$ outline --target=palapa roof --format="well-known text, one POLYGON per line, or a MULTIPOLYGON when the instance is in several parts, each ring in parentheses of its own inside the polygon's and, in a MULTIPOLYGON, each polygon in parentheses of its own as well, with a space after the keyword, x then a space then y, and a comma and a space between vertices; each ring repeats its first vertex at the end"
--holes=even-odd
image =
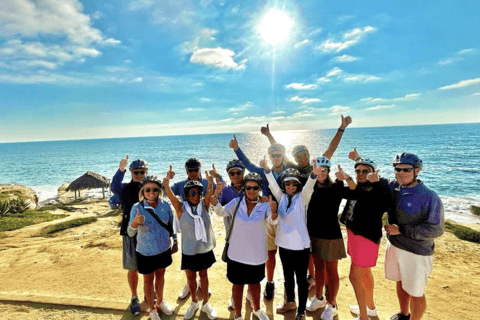
POLYGON ((109 180, 103 176, 93 172, 87 171, 86 173, 72 182, 70 184, 65 191, 72 191, 84 189, 89 189, 100 188, 109 186, 109 180))

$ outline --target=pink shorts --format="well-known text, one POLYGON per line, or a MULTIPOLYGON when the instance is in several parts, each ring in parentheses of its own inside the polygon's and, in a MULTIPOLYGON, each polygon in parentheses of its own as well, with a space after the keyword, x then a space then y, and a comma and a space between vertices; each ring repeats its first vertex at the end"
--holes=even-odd
POLYGON ((379 248, 379 244, 377 244, 366 238, 362 236, 354 234, 352 231, 347 228, 348 236, 348 254, 351 256, 352 264, 359 267, 365 268, 374 267, 377 261, 379 248))

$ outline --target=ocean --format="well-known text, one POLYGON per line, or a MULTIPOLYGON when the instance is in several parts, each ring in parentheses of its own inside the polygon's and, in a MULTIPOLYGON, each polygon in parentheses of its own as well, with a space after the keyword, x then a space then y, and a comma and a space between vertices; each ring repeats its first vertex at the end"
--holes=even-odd
MULTIPOLYGON (((203 134, 199 135, 147 137, 11 143, 0 143, 0 184, 20 184, 33 188, 38 194, 40 201, 56 197, 58 188, 63 184, 74 180, 88 171, 92 171, 111 179, 117 170, 120 160, 129 154, 130 161, 137 159, 145 159, 150 165, 149 173, 163 177, 171 164, 176 174, 174 182, 186 178, 184 163, 190 157, 201 158, 203 170, 211 169, 212 164, 228 180, 225 170, 226 163, 235 158, 235 153, 227 146, 234 134, 203 134)), ((331 160, 334 166, 340 164, 347 173, 353 174, 353 162, 348 159, 348 154, 355 146, 361 156, 376 161, 380 170, 380 175, 387 178, 394 178, 391 162, 397 152, 409 152, 417 154, 423 161, 423 169, 419 176, 427 186, 437 192, 445 206, 446 218, 463 223, 480 223, 480 218, 470 213, 470 205, 480 206, 480 122, 472 124, 457 124, 364 128, 347 128, 339 147, 331 160)), ((288 156, 293 159, 290 153, 293 147, 298 144, 303 144, 308 147, 312 156, 322 155, 337 130, 333 129, 300 131, 275 131, 271 128, 273 136, 286 147, 288 156)), ((267 138, 259 133, 236 133, 240 147, 253 163, 257 164, 265 156, 269 143, 267 138)), ((86 194, 97 196, 101 195, 101 190, 92 190, 86 194)))

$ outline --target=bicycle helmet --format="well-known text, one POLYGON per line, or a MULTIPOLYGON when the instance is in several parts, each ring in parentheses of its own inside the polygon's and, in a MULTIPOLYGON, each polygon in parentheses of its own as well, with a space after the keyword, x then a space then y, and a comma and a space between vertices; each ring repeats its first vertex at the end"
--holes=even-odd
POLYGON ((226 167, 227 174, 231 169, 237 169, 241 171, 245 170, 245 166, 242 161, 235 159, 230 161, 229 161, 226 167))
POLYGON ((285 147, 282 145, 278 143, 273 143, 268 149, 268 153, 270 157, 272 154, 273 153, 280 153, 283 157, 285 154, 285 147))
POLYGON ((297 154, 298 153, 302 151, 306 151, 309 155, 309 151, 308 148, 304 145, 298 145, 294 147, 292 151, 292 156, 295 158, 297 154))
POLYGON ((243 180, 243 186, 245 186, 247 182, 252 181, 258 183, 261 189, 262 187, 263 180, 262 178, 258 173, 254 172, 251 172, 246 175, 245 176, 243 180))
POLYGON ((331 167, 331 163, 329 159, 326 157, 323 156, 316 158, 316 165, 319 166, 324 166, 329 168, 331 167))
POLYGON ((357 161, 356 162, 354 166, 355 169, 358 165, 363 165, 370 166, 375 172, 377 169, 377 167, 375 163, 371 160, 367 158, 365 159, 361 159, 357 161))
POLYGON ((201 167, 201 163, 199 159, 195 158, 190 158, 186 161, 185 166, 185 168, 188 169, 200 169, 201 167))
POLYGON ((410 153, 398 153, 394 158, 392 162, 392 164, 395 168, 396 165, 403 164, 407 164, 412 166, 415 168, 422 168, 422 161, 419 157, 414 154, 410 153))
POLYGON ((203 186, 201 182, 196 180, 189 180, 184 186, 184 190, 185 196, 187 196, 191 188, 197 188, 201 190, 199 191, 203 193, 203 186))
POLYGON ((157 184, 161 189, 162 187, 162 183, 160 179, 158 179, 158 177, 151 175, 144 178, 141 184, 141 188, 142 187, 148 183, 153 183, 157 184))
POLYGON ((298 186, 297 188, 297 192, 301 191, 303 186, 302 185, 299 178, 301 173, 297 170, 293 168, 287 168, 282 174, 280 178, 281 184, 280 186, 283 191, 286 192, 285 186, 285 182, 288 181, 293 181, 297 182, 298 186))
POLYGON ((143 160, 139 159, 137 159, 130 164, 129 169, 131 171, 137 169, 143 169, 148 170, 149 166, 147 162, 143 160))

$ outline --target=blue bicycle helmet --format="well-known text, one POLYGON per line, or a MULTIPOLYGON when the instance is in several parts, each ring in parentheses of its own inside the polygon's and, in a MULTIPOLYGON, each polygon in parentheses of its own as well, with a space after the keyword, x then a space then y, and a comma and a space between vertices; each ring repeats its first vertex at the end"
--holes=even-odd
POLYGON ((414 154, 410 153, 398 153, 394 158, 391 164, 395 167, 397 165, 401 164, 405 164, 413 166, 415 168, 422 168, 422 161, 419 157, 414 154))
POLYGON ((282 145, 278 143, 273 143, 268 149, 268 153, 270 157, 272 154, 273 153, 280 153, 283 157, 285 154, 285 147, 282 145))
POLYGON ((137 169, 143 169, 148 170, 149 165, 148 164, 146 161, 139 159, 134 161, 130 164, 129 169, 131 171, 137 169))
POLYGON ((329 159, 327 157, 321 156, 317 158, 316 159, 316 165, 319 166, 324 166, 329 168, 331 167, 331 163, 329 159))
POLYGON ((230 161, 229 161, 226 167, 227 174, 231 169, 237 169, 241 171, 245 170, 245 166, 242 161, 235 159, 230 161))
POLYGON ((309 151, 308 148, 304 145, 298 145, 294 147, 292 151, 292 155, 295 159, 297 154, 298 153, 302 151, 306 151, 309 155, 309 151))
POLYGON ((363 165, 370 166, 375 172, 377 169, 377 167, 375 163, 371 160, 367 158, 365 159, 361 159, 357 161, 356 162, 354 166, 355 169, 358 165, 363 165))

